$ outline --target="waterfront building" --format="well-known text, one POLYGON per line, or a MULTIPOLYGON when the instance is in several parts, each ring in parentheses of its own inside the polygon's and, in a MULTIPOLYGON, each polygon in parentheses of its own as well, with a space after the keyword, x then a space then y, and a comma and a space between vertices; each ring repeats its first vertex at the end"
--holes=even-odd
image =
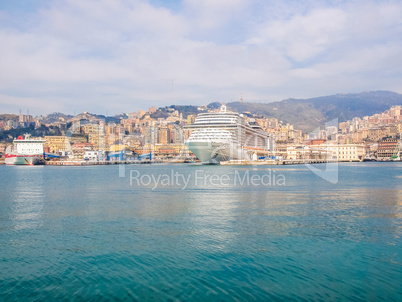
POLYGON ((85 151, 84 156, 83 156, 85 160, 94 161, 103 161, 104 159, 104 155, 102 151, 91 150, 89 151, 85 151))
POLYGON ((54 153, 65 152, 71 149, 70 141, 68 137, 66 136, 45 136, 46 144, 45 142, 45 147, 49 148, 50 153, 54 153))
POLYGON ((398 139, 394 137, 390 137, 386 138, 383 138, 378 144, 377 155, 377 159, 380 160, 390 160, 394 154, 396 148, 398 143, 398 139))
POLYGON ((83 157, 84 159, 84 154, 88 151, 94 150, 93 149, 93 145, 90 143, 84 143, 80 142, 82 143, 76 143, 72 144, 71 148, 73 153, 74 153, 74 157, 82 159, 83 157))
POLYGON ((287 152, 286 159, 297 160, 310 158, 311 149, 307 146, 306 146, 300 145, 302 146, 293 146, 287 147, 287 152))
POLYGON ((288 145, 283 143, 276 143, 274 146, 273 152, 268 154, 271 156, 273 156, 279 159, 283 159, 287 158, 288 153, 287 152, 288 145))
POLYGON ((155 156, 159 157, 160 158, 164 158, 177 156, 176 150, 170 145, 155 145, 155 156))
POLYGON ((323 150, 327 150, 328 154, 328 159, 336 160, 341 162, 346 161, 359 161, 363 159, 366 153, 365 144, 334 144, 326 143, 319 145, 315 146, 311 146, 311 148, 317 148, 323 150))

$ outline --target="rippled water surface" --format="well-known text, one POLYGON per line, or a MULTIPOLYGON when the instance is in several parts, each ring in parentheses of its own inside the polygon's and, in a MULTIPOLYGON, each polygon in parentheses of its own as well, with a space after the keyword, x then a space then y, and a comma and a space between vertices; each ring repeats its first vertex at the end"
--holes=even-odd
MULTIPOLYGON (((353 163, 339 165, 338 182, 334 184, 316 175, 305 166, 231 166, 161 165, 67 167, 38 166, 32 167, 0 166, 0 301, 43 301, 48 300, 97 301, 107 300, 206 301, 266 301, 270 300, 331 301, 402 301, 402 163, 353 163)), ((326 166, 316 165, 321 171, 326 166)))

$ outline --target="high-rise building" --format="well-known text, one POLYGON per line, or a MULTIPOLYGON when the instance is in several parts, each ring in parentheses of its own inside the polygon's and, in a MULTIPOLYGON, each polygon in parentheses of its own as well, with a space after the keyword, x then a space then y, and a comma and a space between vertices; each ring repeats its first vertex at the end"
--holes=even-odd
POLYGON ((167 127, 162 127, 160 128, 159 129, 159 141, 158 139, 159 144, 170 144, 171 142, 171 130, 167 127))

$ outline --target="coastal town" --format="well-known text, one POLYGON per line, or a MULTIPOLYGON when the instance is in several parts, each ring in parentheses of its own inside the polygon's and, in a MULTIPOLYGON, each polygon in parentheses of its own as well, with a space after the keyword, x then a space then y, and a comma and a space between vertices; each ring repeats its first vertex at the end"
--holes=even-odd
MULTIPOLYGON (((180 107, 171 106, 163 108, 150 107, 147 111, 143 110, 120 115, 111 119, 86 112, 70 117, 61 115, 50 121, 48 116, 34 116, 27 114, 9 115, 0 119, 0 132, 9 133, 7 138, 0 142, 0 152, 3 164, 6 149, 15 138, 10 134, 19 131, 31 130, 35 135, 35 130, 47 129, 46 135, 43 134, 45 162, 49 164, 72 163, 147 162, 157 161, 170 162, 193 162, 199 160, 185 144, 192 131, 188 126, 195 122, 198 114, 190 114, 180 107)), ((362 118, 356 117, 351 120, 343 122, 332 121, 306 134, 294 126, 272 117, 266 117, 244 112, 240 114, 250 123, 257 123, 267 134, 270 139, 266 148, 250 150, 254 161, 295 161, 306 160, 321 162, 326 160, 343 162, 358 161, 383 161, 400 160, 402 124, 402 106, 392 106, 389 110, 362 118)), ((219 112, 219 106, 197 106, 197 113, 219 112)))

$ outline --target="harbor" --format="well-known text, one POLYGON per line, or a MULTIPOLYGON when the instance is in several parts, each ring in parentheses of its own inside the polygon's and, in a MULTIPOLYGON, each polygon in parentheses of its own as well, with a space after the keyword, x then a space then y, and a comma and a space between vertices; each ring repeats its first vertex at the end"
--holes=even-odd
POLYGON ((1 237, 0 290, 3 301, 39 301, 64 300, 74 292, 74 300, 165 301, 193 301, 200 297, 210 300, 229 301, 228 295, 241 301, 259 300, 293 300, 296 296, 308 301, 351 299, 357 301, 384 300, 397 302, 401 294, 401 210, 402 194, 400 165, 391 163, 359 163, 339 163, 339 182, 335 185, 323 180, 303 165, 252 166, 206 166, 187 164, 141 164, 125 166, 125 177, 119 177, 119 167, 107 165, 34 167, 0 166, 0 201, 1 237), (186 187, 182 182, 175 183, 176 176, 191 176, 186 187), (169 176, 170 182, 165 182, 164 175, 169 176))
POLYGON ((340 1, 238 1, 186 0, 20 1, 0 0, 0 62, 0 302, 104 302, 200 302, 344 302, 402 302, 402 20, 402 0, 340 1))
MULTIPOLYGON (((188 164, 192 163, 203 164, 199 160, 190 162, 185 160, 134 160, 132 161, 68 161, 45 161, 45 165, 58 166, 80 166, 103 165, 131 165, 154 164, 188 164)), ((237 160, 221 161, 218 165, 226 166, 247 165, 255 166, 274 165, 290 165, 313 164, 332 163, 339 162, 336 160, 312 159, 301 159, 297 160, 237 160)), ((357 160, 352 162, 358 162, 357 160)))
MULTIPOLYGON (((152 160, 133 160, 111 161, 83 161, 61 160, 48 160, 41 162, 45 165, 54 166, 88 166, 111 165, 133 165, 156 164, 202 164, 202 162, 198 160, 172 160, 154 159, 152 160)), ((339 161, 335 159, 299 159, 295 160, 289 159, 284 160, 234 160, 222 161, 217 165, 228 166, 266 166, 289 165, 316 164, 335 163, 352 162, 356 163, 361 162, 367 162, 362 160, 339 161)), ((4 159, 0 159, 0 165, 5 164, 4 159)), ((386 160, 389 162, 399 162, 396 160, 386 160)), ((380 162, 386 162, 384 159, 380 162)), ((375 162, 377 161, 369 160, 375 162)))

